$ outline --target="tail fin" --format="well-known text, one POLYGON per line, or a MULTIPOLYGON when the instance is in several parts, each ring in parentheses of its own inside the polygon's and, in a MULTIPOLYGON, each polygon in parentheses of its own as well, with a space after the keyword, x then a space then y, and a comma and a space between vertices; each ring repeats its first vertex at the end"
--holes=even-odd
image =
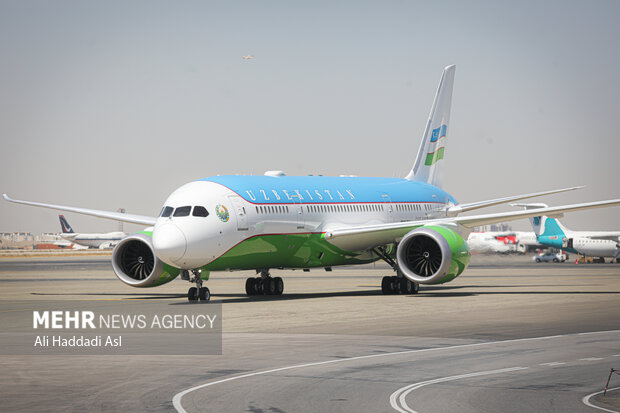
POLYGON ((409 180, 414 180, 431 184, 436 186, 441 187, 442 183, 442 166, 447 144, 447 131, 449 122, 454 78, 456 66, 451 64, 444 69, 435 97, 424 134, 418 152, 413 168, 405 178, 409 180))
POLYGON ((60 222, 62 231, 62 233, 74 233, 73 229, 71 227, 63 215, 59 215, 60 222))
MULTIPOLYGON (((546 237, 557 237, 554 239, 562 239, 562 237, 566 237, 570 231, 560 223, 561 222, 557 219, 542 215, 540 216, 529 218, 531 224, 535 234, 537 237, 541 236, 546 237)), ((516 203, 510 205, 522 207, 527 210, 532 209, 549 207, 548 205, 543 203, 516 203)))

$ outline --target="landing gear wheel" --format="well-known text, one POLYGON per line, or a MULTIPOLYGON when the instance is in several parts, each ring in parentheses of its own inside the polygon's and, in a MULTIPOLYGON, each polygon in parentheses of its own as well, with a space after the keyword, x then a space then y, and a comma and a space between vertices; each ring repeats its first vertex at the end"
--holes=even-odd
POLYGON ((192 302, 197 300, 198 298, 198 289, 195 287, 190 287, 188 291, 188 301, 192 302))
POLYGON ((413 282, 408 279, 404 277, 400 279, 400 293, 402 294, 406 294, 408 295, 413 293, 413 282))
POLYGON ((262 294, 263 292, 264 285, 263 283, 263 279, 260 277, 256 277, 255 280, 255 294, 262 294))
POLYGON ((400 281, 397 276, 392 276, 390 277, 391 283, 390 281, 391 289, 391 294, 399 294, 400 292, 400 281))
POLYGON ((257 293, 257 287, 256 278, 248 278, 246 281, 245 287, 246 293, 248 296, 256 295, 257 293))
POLYGON ((200 301, 210 301, 210 290, 206 287, 201 287, 199 290, 199 297, 200 301))
POLYGON ((390 293, 390 284, 389 277, 386 276, 382 278, 381 289, 382 293, 385 295, 391 294, 390 293))
POLYGON ((399 279, 395 276, 387 276, 382 278, 382 290, 383 294, 389 295, 394 294, 398 294, 400 290, 400 283, 399 279))
POLYGON ((273 278, 266 278, 262 280, 263 282, 263 293, 266 295, 275 295, 276 291, 276 284, 273 278))
POLYGON ((275 279, 274 277, 275 287, 275 294, 278 295, 282 295, 284 289, 284 285, 283 280, 281 277, 276 277, 275 279))
POLYGON ((412 294, 418 294, 419 292, 420 287, 419 283, 415 282, 412 282, 413 286, 413 289, 412 294))

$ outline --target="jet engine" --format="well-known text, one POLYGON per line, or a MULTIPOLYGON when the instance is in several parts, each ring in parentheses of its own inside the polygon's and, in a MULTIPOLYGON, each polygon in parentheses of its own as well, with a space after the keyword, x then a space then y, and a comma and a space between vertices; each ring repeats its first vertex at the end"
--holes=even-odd
POLYGON ((411 231, 405 235, 398 245, 396 256, 399 268, 405 277, 414 282, 421 284, 441 284, 452 280, 462 273, 468 266, 471 256, 465 240, 457 233, 451 229, 440 226, 424 226, 411 231))
POLYGON ((169 282, 178 276, 180 270, 164 263, 158 259, 153 248, 150 233, 144 232, 129 235, 120 241, 115 247, 112 254, 112 263, 114 271, 119 279, 130 286, 142 288, 145 287, 154 287, 169 282))

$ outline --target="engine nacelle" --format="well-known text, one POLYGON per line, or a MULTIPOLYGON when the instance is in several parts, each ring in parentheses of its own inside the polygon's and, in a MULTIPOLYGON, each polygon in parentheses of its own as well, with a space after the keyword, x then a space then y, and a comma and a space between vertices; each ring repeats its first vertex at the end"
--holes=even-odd
POLYGON ((439 284, 451 281, 463 272, 469 264, 471 255, 466 242, 460 235, 451 229, 439 226, 424 226, 408 232, 399 243, 396 254, 398 266, 405 277, 420 284, 439 284))
POLYGON ((122 239, 115 247, 112 254, 112 263, 114 271, 119 279, 130 286, 142 288, 145 287, 152 287, 164 284, 176 278, 181 271, 164 263, 158 259, 153 248, 151 237, 145 233, 134 233, 122 239))

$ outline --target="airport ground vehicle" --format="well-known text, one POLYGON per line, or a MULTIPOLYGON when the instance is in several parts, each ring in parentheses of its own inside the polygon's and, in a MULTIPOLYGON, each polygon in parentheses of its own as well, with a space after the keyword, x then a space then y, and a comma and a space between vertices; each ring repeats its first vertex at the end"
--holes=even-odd
POLYGON ((543 262, 562 262, 566 261, 566 255, 561 253, 553 252, 549 251, 544 253, 543 253, 533 257, 533 260, 538 263, 543 262))

